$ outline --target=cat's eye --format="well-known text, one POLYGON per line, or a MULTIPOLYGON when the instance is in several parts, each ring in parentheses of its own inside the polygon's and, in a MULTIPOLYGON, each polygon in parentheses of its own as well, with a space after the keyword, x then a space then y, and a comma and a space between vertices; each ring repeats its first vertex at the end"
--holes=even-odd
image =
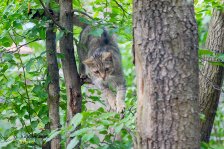
POLYGON ((95 74, 98 74, 100 72, 98 71, 94 71, 95 74))
POLYGON ((109 71, 109 68, 105 68, 105 71, 109 71))

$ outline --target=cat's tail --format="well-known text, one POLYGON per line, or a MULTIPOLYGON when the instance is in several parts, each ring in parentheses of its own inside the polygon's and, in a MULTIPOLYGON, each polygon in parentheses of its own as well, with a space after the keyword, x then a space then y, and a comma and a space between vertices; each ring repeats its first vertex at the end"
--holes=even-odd
POLYGON ((115 36, 114 35, 110 35, 108 30, 105 28, 103 28, 103 32, 101 36, 101 40, 100 38, 101 42, 100 41, 101 45, 102 46, 108 45, 117 46, 115 36))
POLYGON ((109 34, 107 29, 105 28, 103 28, 103 32, 101 36, 101 44, 104 45, 108 45, 110 42, 110 38, 111 38, 109 34))

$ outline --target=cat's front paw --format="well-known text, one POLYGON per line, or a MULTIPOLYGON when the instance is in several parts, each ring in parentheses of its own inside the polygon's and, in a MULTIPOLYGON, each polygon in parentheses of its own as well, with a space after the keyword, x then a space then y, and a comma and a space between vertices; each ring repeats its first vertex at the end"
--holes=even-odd
POLYGON ((123 101, 117 101, 116 105, 117 109, 117 113, 121 113, 124 112, 125 108, 125 102, 123 101))
POLYGON ((111 111, 116 111, 116 103, 114 99, 108 99, 108 104, 109 102, 110 108, 113 110, 111 111))
POLYGON ((92 84, 92 82, 90 78, 86 75, 84 74, 80 74, 80 80, 81 84, 86 84, 84 83, 88 84, 92 84))

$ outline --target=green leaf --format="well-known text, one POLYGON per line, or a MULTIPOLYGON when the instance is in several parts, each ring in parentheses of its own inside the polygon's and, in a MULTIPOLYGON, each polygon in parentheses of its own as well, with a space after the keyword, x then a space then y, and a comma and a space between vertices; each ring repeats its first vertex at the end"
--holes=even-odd
POLYGON ((100 140, 98 136, 96 135, 94 135, 94 137, 90 139, 90 142, 93 144, 99 144, 100 142, 100 140))
POLYGON ((224 64, 221 62, 217 62, 209 61, 209 63, 215 66, 220 66, 224 67, 224 64))
POLYGON ((205 117, 205 115, 201 113, 199 113, 200 120, 203 122, 206 120, 205 117))
POLYGON ((13 56, 9 53, 4 53, 3 59, 6 61, 11 61, 13 58, 13 56))
POLYGON ((80 16, 79 20, 84 23, 89 24, 90 24, 90 21, 88 19, 81 17, 80 16))
POLYGON ((35 86, 32 91, 33 92, 36 94, 38 94, 42 93, 42 86, 40 85, 35 85, 35 86))
POLYGON ((109 112, 107 113, 103 113, 100 117, 100 118, 105 119, 112 117, 113 117, 117 114, 114 112, 109 112))
POLYGON ((45 115, 42 119, 42 121, 45 125, 46 124, 49 122, 49 118, 46 116, 45 115))
POLYGON ((199 51, 199 56, 206 55, 213 55, 213 52, 209 50, 201 49, 199 51))
POLYGON ((74 149, 79 142, 79 139, 76 137, 70 141, 67 147, 67 149, 74 149))
POLYGON ((88 34, 99 37, 102 35, 103 31, 103 29, 99 28, 93 30, 88 34))
POLYGON ((7 147, 11 142, 12 144, 13 140, 9 141, 3 142, 0 142, 0 148, 7 147))
POLYGON ((223 61, 224 61, 224 54, 218 54, 217 57, 219 59, 223 61))
POLYGON ((1 44, 5 47, 10 47, 12 44, 12 42, 6 41, 5 41, 1 44))
POLYGON ((16 21, 13 21, 13 26, 18 29, 23 29, 23 28, 21 24, 18 20, 14 20, 16 21))
POLYGON ((20 59, 20 57, 21 57, 19 53, 16 53, 14 54, 15 58, 20 59))
POLYGON ((78 113, 71 119, 71 123, 74 129, 81 123, 83 116, 81 113, 78 113))
POLYGON ((64 35, 64 31, 62 31, 60 30, 59 34, 56 35, 56 41, 60 40, 63 36, 64 35))
POLYGON ((43 28, 41 28, 39 32, 40 36, 41 39, 45 39, 45 29, 43 28))
POLYGON ((3 74, 8 68, 8 65, 4 65, 2 69, 0 70, 3 74))
POLYGON ((45 142, 48 142, 57 136, 60 132, 60 130, 53 130, 48 138, 45 139, 45 142))
POLYGON ((57 58, 64 59, 65 57, 63 53, 58 53, 56 54, 57 58))
POLYGON ((87 142, 88 141, 94 137, 94 134, 92 133, 86 133, 88 134, 84 134, 82 138, 83 143, 84 142, 87 142))
POLYGON ((32 59, 27 62, 25 67, 27 72, 29 72, 30 71, 32 64, 33 66, 34 60, 32 59))
POLYGON ((115 133, 118 134, 124 126, 124 124, 122 122, 121 124, 115 127, 115 133))
POLYGON ((105 125, 109 125, 113 123, 112 122, 108 120, 101 120, 101 124, 105 125))
POLYGON ((37 127, 38 123, 37 121, 32 121, 31 123, 31 127, 34 129, 37 127))
POLYGON ((79 136, 84 134, 90 131, 92 131, 92 129, 90 128, 83 128, 78 130, 76 130, 73 134, 72 132, 71 137, 79 136))

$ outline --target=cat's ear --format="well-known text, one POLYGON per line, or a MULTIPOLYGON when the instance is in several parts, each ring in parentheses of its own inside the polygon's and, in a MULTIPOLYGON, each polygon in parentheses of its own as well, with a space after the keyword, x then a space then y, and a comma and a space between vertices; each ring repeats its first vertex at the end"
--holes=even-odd
POLYGON ((112 61, 112 53, 110 52, 104 52, 102 55, 102 59, 105 60, 112 61))
POLYGON ((88 66, 94 65, 93 64, 93 59, 91 58, 89 58, 85 60, 84 59, 83 64, 84 64, 88 66))

